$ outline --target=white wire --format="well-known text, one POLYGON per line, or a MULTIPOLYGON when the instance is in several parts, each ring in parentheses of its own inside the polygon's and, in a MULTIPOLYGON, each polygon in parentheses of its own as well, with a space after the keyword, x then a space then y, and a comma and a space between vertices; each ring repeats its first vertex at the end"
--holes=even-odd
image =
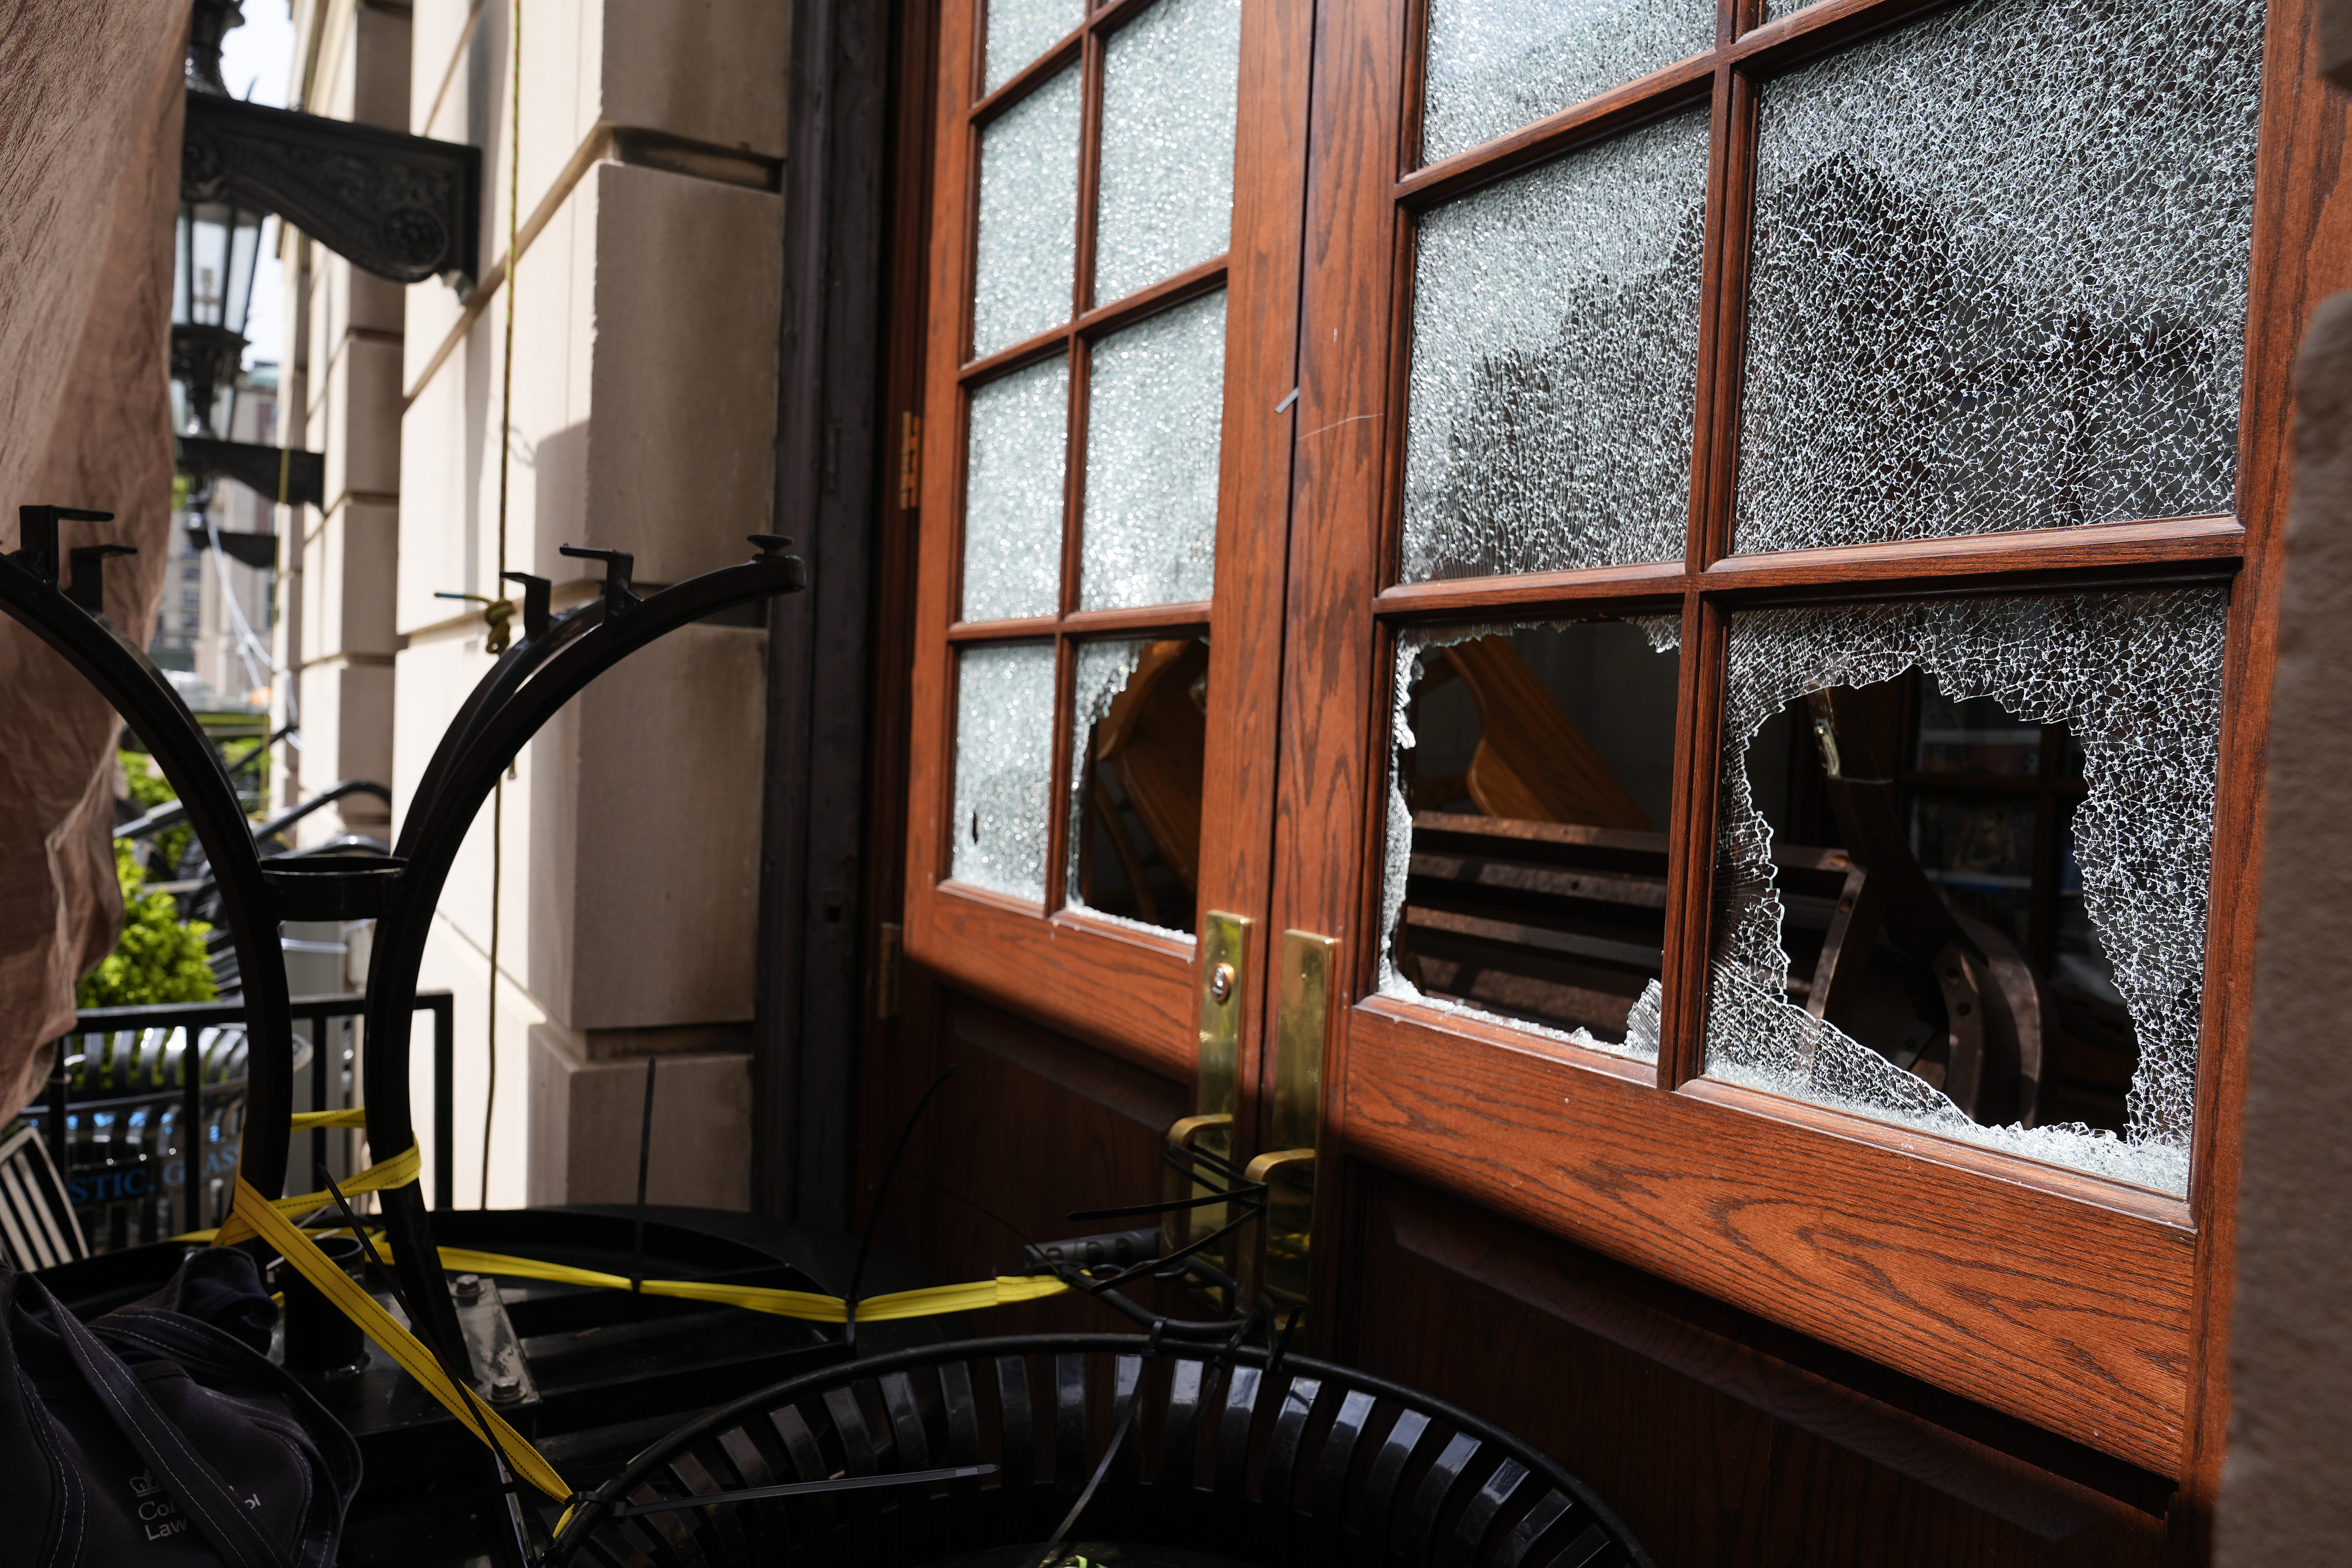
POLYGON ((267 647, 260 643, 249 626, 232 585, 217 523, 207 508, 204 515, 220 587, 221 597, 237 636, 237 651, 248 679, 248 690, 274 684, 278 670, 267 647), (257 655, 260 662, 257 668, 255 661, 257 655))

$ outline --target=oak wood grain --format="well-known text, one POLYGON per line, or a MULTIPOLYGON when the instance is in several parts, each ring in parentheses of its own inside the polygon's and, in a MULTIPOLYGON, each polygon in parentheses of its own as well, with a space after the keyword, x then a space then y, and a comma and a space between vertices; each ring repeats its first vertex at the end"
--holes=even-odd
POLYGON ((1598 1250, 2164 1474, 2179 1463, 2193 1281, 2194 1237, 2185 1228, 1959 1166, 1942 1150, 1885 1148, 1786 1116, 1763 1095, 1744 1103, 1642 1087, 1519 1042, 1473 1042, 1466 1032, 1394 1016, 1390 1004, 1354 1008, 1346 1085, 1349 1147, 1421 1180, 1461 1193, 1598 1250))

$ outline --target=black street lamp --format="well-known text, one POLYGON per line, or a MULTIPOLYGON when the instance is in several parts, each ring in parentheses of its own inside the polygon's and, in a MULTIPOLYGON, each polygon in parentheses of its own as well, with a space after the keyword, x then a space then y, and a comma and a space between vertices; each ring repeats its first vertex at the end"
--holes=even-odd
POLYGON ((226 438, 232 421, 264 214, 230 199, 182 203, 178 218, 171 347, 171 374, 175 385, 174 424, 178 434, 213 439, 226 438))

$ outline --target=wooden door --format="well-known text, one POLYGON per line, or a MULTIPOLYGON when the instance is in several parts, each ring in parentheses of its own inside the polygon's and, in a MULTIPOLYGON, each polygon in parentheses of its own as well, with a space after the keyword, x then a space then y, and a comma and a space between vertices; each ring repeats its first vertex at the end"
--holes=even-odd
MULTIPOLYGON (((891 1235, 947 1274, 992 1273, 1072 1209, 1151 1196, 1161 1129, 1186 1110, 1202 976, 1194 947, 1078 908, 1081 747, 1084 643, 1208 627, 1196 908, 1247 916, 1243 1151, 1265 1142, 1279 1030, 1269 963, 1285 931, 1334 939, 1310 1335, 1318 1349, 1452 1397, 1541 1443, 1602 1490, 1666 1563, 2199 1562, 2222 1449, 2234 1146, 2293 353, 2311 306, 2352 271, 2334 175, 2344 116, 2314 82, 2310 5, 2218 0, 2161 18, 2101 0, 1874 0, 1501 8, 1425 0, 1242 5, 1231 251, 1137 303, 1075 301, 1056 331, 986 353, 971 337, 978 148, 1006 104, 1069 68, 1086 137, 1098 137, 1110 41, 1154 8, 1105 5, 999 80, 977 5, 947 5, 939 41, 906 892, 906 1010, 870 1039, 862 1140, 867 1186, 908 1106, 954 1065, 892 1205, 891 1235), (958 616, 971 390, 1214 279, 1229 299, 1213 594, 1205 605, 1104 612, 1082 604, 1083 481, 1068 479, 1059 599, 1019 626, 958 616), (1021 637, 1057 650, 1046 897, 1017 900, 957 885, 955 661, 1021 637)), ((1066 1301, 998 1315, 989 1328, 1106 1321, 1066 1301)), ((1098 209, 1097 141, 1084 142, 1080 211, 1098 209)))

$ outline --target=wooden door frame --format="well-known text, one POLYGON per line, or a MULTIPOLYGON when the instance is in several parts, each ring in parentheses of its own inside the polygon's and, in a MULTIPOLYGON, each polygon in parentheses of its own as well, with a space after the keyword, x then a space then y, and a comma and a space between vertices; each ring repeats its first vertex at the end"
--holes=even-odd
MULTIPOLYGON (((973 633, 955 621, 967 376, 1035 355, 1030 345, 969 360, 964 353, 972 270, 978 121, 1023 84, 1078 59, 1094 68, 1095 38, 1073 34, 992 95, 979 82, 978 0, 947 0, 940 16, 932 132, 939 157, 932 185, 919 527, 907 816, 906 951, 946 978, 1171 1078, 1193 1076, 1199 1005, 1196 943, 1063 907, 1053 888, 1042 906, 947 880, 947 815, 952 801, 953 650, 973 633)), ((1261 918, 1266 903, 1265 843, 1272 809, 1290 472, 1287 418, 1274 407, 1295 382, 1298 226, 1311 7, 1302 0, 1244 0, 1232 245, 1222 266, 1228 303, 1208 717, 1199 906, 1261 918)), ((1143 633, 1196 616, 1192 608, 1065 614, 1061 634, 1080 630, 1143 633)), ((1112 27, 1142 7, 1127 0, 1099 9, 1090 26, 1112 27)), ((1067 791, 1067 755, 1055 757, 1055 842, 1067 791)), ((1264 941, 1246 971, 1251 995, 1263 994, 1264 941)), ((1208 273, 1195 268, 1171 283, 1196 289, 1208 273)), ((1244 1077, 1254 1071, 1255 1037, 1244 1038, 1244 1077)), ((1066 728, 1069 697, 1065 678, 1056 702, 1066 728)), ((1106 311, 1079 317, 1082 333, 1106 311)))
MULTIPOLYGON (((1727 555, 1729 447, 1701 438, 1694 454, 1695 506, 1717 521, 1685 561, 1657 567, 1402 586, 1392 581, 1403 308, 1410 288, 1411 211, 1641 118, 1646 95, 1676 92, 1716 110, 1708 223, 1707 297, 1739 287, 1745 216, 1722 196, 1738 184, 1748 70, 1810 56, 1929 8, 1916 0, 1826 0, 1752 31, 1727 0, 1706 72, 1685 62, 1491 145, 1423 171, 1402 142, 1420 6, 1414 0, 1326 7, 1312 131, 1317 146, 1363 150, 1311 170, 1303 341, 1311 345, 1300 404, 1288 626, 1297 689, 1286 695, 1272 921, 1343 937, 1355 1005, 1334 1043, 1325 1089, 1338 1147, 2158 1471, 2180 1478, 2194 1519, 2209 1509, 2227 1429, 2226 1328, 2254 890, 2242 868, 2259 864, 2261 772, 2289 450, 2288 371, 2311 306, 2352 278, 2352 208, 2334 189, 2347 117, 2315 81, 2315 19, 2308 0, 2276 0, 2267 24, 2237 522, 2197 519, 2036 536, 2020 590, 2189 576, 2229 580, 2232 591, 2191 1194, 2187 1202, 1894 1130, 1699 1077, 1719 705, 1696 699, 1719 686, 1727 615, 1733 606, 1986 586, 1991 552, 2018 550, 2020 540, 1955 539, 1748 559, 1727 555), (1679 933, 1669 941, 1668 1036, 1660 1069, 1377 996, 1372 983, 1394 631, 1498 608, 1682 611, 1684 696, 1676 791, 1679 933), (2011 1290, 2083 1322, 2121 1309, 2137 1322, 2100 1322, 2109 1370, 2137 1380, 2128 1397, 2063 1363, 2068 1336, 1979 1318, 1963 1332, 1895 1308, 1905 1291, 1947 1301, 2011 1290), (1832 1226, 1886 1260, 1885 1295, 1825 1286, 1834 1249, 1727 1219, 1832 1226), (1841 1194, 1903 1190, 1940 1220, 1906 1234, 1841 1207, 1841 1194), (1352 824, 1361 856, 1325 854, 1314 826, 1352 824)), ((1702 338, 1700 406, 1737 406, 1738 344, 1728 332, 1702 338)), ((1341 1234, 1345 1181, 1328 1185, 1318 1228, 1341 1234)))

